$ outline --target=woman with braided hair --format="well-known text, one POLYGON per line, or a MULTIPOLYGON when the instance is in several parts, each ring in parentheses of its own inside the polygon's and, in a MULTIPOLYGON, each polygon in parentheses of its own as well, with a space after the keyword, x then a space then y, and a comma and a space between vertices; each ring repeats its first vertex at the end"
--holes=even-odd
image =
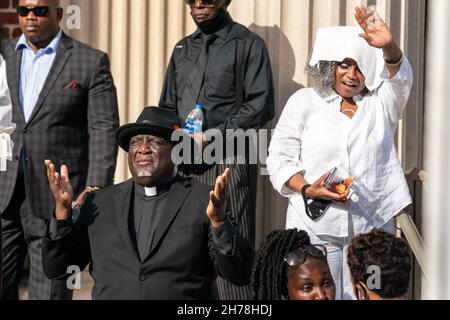
POLYGON ((286 230, 277 230, 268 234, 265 240, 262 244, 256 255, 251 278, 251 287, 253 299, 258 300, 334 300, 335 296, 335 285, 326 258, 326 248, 322 246, 316 246, 311 244, 308 234, 304 230, 291 229, 286 230))

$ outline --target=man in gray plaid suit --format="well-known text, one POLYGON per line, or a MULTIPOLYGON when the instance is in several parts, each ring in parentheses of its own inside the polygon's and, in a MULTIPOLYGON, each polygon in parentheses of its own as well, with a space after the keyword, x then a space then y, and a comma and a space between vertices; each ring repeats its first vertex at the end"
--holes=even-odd
POLYGON ((80 202, 85 192, 112 184, 118 150, 114 139, 119 120, 116 91, 109 68, 109 61, 107 55, 65 35, 58 27, 64 13, 57 0, 20 0, 17 11, 23 36, 3 43, 3 55, 7 62, 7 77, 13 105, 13 120, 18 126, 11 138, 14 142, 13 159, 5 173, 0 173, 0 212, 2 216, 3 262, 3 284, 2 299, 18 299, 18 287, 25 256, 28 250, 30 261, 30 271, 28 287, 30 299, 69 299, 71 294, 64 281, 51 281, 46 278, 42 269, 41 246, 46 223, 51 217, 54 201, 47 179, 44 160, 49 158, 58 165, 66 164, 70 170, 75 192, 80 202))

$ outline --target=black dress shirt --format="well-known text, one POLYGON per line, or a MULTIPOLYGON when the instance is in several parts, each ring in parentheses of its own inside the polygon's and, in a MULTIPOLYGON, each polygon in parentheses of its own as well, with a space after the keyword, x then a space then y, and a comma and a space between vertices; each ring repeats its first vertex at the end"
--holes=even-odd
MULTIPOLYGON (((226 15, 224 20, 215 33, 217 37, 209 47, 208 62, 206 67, 204 84, 200 91, 199 102, 204 104, 204 130, 215 128, 219 129, 224 135, 226 129, 259 129, 274 117, 274 90, 270 60, 264 40, 259 37, 240 24, 233 22, 230 16, 226 15), (238 41, 244 41, 244 77, 243 81, 244 93, 244 105, 238 111, 236 107, 236 53, 238 41)), ((159 105, 178 114, 181 122, 185 122, 185 117, 190 110, 179 110, 179 102, 185 86, 202 46, 202 32, 198 30, 191 35, 181 40, 176 46, 173 52, 167 71, 159 105)))

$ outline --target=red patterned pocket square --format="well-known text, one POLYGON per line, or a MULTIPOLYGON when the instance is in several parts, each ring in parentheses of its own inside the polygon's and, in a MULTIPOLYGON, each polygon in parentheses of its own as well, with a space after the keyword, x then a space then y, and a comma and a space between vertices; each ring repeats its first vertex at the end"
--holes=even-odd
POLYGON ((69 83, 69 84, 64 87, 65 90, 72 89, 76 89, 81 88, 80 82, 79 84, 78 81, 74 80, 73 81, 69 83))

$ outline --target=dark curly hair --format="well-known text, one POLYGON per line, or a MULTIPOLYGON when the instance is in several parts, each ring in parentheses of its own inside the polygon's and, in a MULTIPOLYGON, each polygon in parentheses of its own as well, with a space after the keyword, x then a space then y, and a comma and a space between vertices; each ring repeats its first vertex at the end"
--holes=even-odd
POLYGON ((250 287, 252 291, 252 298, 255 300, 280 300, 287 296, 287 281, 286 270, 287 264, 284 262, 284 258, 287 254, 300 247, 310 245, 310 238, 304 230, 290 229, 288 230, 277 230, 273 231, 267 235, 259 250, 257 251, 251 277, 250 287))
POLYGON ((391 234, 379 229, 373 229, 370 233, 359 235, 353 239, 348 249, 347 259, 351 275, 354 281, 366 284, 368 279, 371 275, 368 271, 369 266, 379 266, 381 271, 381 289, 370 289, 382 298, 389 299, 400 297, 407 293, 410 278, 411 264, 409 250, 407 243, 402 239, 398 238, 391 234))

